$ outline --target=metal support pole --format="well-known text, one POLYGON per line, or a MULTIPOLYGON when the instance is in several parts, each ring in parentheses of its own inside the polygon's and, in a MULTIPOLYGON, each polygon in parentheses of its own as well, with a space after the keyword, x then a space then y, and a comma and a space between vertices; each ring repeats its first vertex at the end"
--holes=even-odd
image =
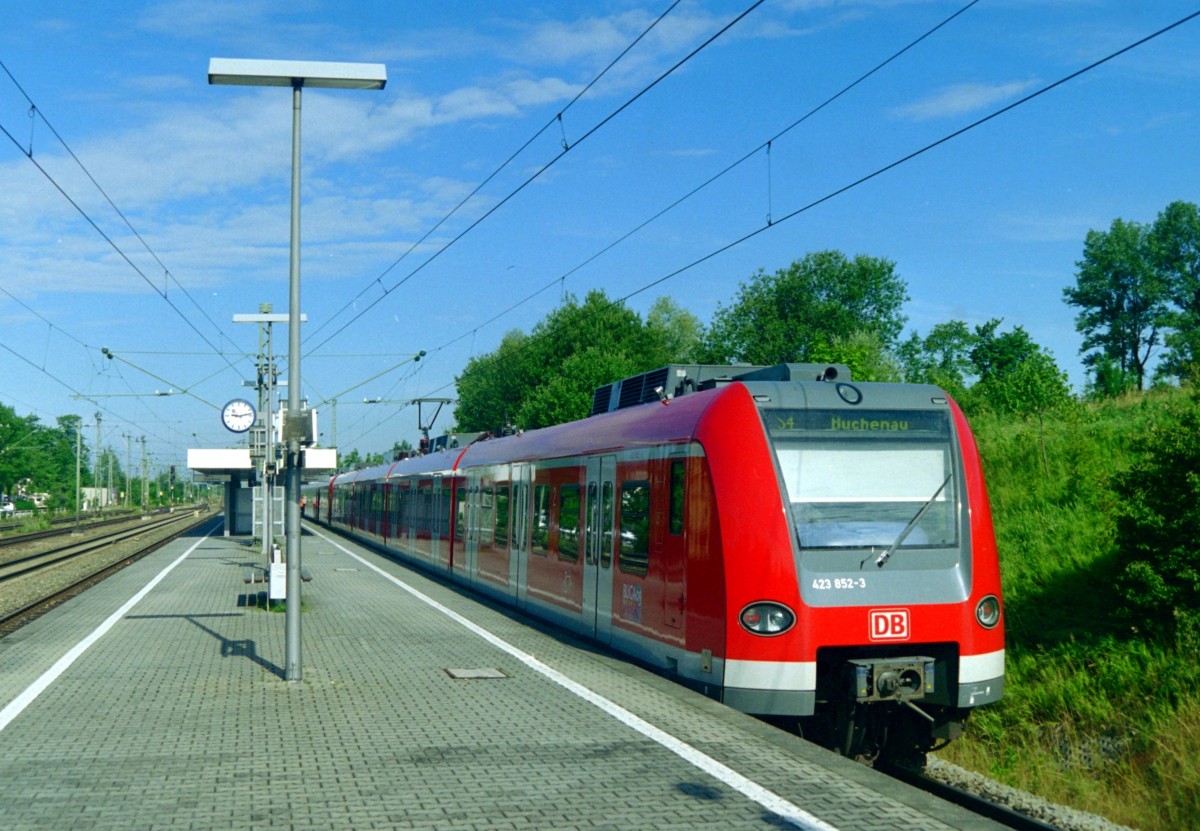
POLYGON ((287 604, 285 617, 286 629, 285 680, 292 681, 302 680, 300 649, 301 573, 300 486, 302 478, 301 447, 309 431, 296 422, 301 418, 300 325, 300 145, 302 88, 306 85, 332 89, 383 89, 386 83, 386 68, 380 64, 355 64, 297 61, 273 61, 214 58, 209 63, 208 79, 210 84, 274 86, 291 86, 293 94, 291 221, 289 288, 288 410, 283 426, 286 445, 285 507, 287 604))
POLYGON ((300 160, 301 96, 302 82, 293 82, 291 216, 289 286, 288 410, 284 424, 284 431, 287 442, 285 529, 286 533, 286 577, 287 597, 285 613, 285 680, 302 681, 301 642, 301 554, 299 497, 301 480, 300 459, 300 442, 287 422, 300 417, 301 391, 300 352, 301 348, 300 319, 300 160))
MULTIPOLYGON (((262 498, 262 555, 269 568, 273 542, 273 492, 274 478, 270 471, 272 465, 271 450, 272 404, 270 378, 272 369, 270 356, 271 323, 261 323, 259 332, 258 380, 258 416, 265 428, 261 486, 262 498)), ((260 312, 269 312, 269 305, 260 304, 260 312)))
POLYGON ((146 456, 146 436, 140 436, 137 441, 141 444, 141 507, 143 515, 148 513, 149 486, 148 477, 148 468, 146 456))
POLYGON ((81 440, 82 424, 81 420, 77 425, 76 466, 76 483, 75 516, 75 532, 79 533, 80 517, 81 466, 81 440))
POLYGON ((104 500, 100 495, 101 489, 100 473, 101 459, 101 414, 98 410, 95 414, 96 422, 96 441, 94 450, 95 454, 95 460, 92 467, 93 488, 97 495, 97 510, 101 510, 105 507, 104 500))
POLYGON ((127 455, 126 474, 125 497, 125 504, 127 508, 131 503, 131 446, 132 436, 129 434, 123 434, 127 442, 127 455))

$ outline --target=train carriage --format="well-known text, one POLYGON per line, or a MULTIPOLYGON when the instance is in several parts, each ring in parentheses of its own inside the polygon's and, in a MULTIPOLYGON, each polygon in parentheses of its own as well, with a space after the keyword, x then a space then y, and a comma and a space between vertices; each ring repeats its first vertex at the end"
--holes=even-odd
POLYGON ((792 719, 849 755, 912 756, 956 735, 969 710, 1003 694, 1003 633, 998 565, 986 491, 974 439, 960 409, 936 386, 852 383, 844 367, 782 365, 775 367, 673 367, 601 389, 589 419, 493 439, 335 477, 308 513, 388 551, 625 653, 748 713, 792 719))

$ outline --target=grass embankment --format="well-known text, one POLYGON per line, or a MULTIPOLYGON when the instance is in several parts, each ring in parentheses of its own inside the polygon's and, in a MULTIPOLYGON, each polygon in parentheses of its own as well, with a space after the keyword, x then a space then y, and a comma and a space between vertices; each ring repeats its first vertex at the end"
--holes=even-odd
POLYGON ((1181 393, 1158 393, 1090 407, 1047 421, 1041 433, 1035 422, 1016 422, 983 416, 972 419, 985 464, 1003 571, 1008 646, 1005 700, 972 716, 965 737, 939 754, 947 759, 1053 800, 1147 831, 1200 828, 1200 660, 1196 643, 1166 643, 1139 632, 1121 612, 1122 600, 1117 586, 1122 564, 1115 540, 1118 500, 1112 480, 1137 460, 1136 441, 1161 417, 1166 399, 1181 393))

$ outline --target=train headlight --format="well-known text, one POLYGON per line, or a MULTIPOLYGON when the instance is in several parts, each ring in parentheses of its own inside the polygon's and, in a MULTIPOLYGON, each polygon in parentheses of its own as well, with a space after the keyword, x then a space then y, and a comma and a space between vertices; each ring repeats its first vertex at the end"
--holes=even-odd
POLYGON ((976 610, 976 617, 978 622, 984 627, 989 629, 993 628, 998 624, 1000 617, 1000 600, 994 595, 988 595, 981 599, 977 605, 976 610))
POLYGON ((750 632, 760 635, 770 636, 780 634, 790 629, 795 624, 795 615, 791 610, 781 604, 770 602, 756 602, 745 607, 739 615, 740 624, 750 632))

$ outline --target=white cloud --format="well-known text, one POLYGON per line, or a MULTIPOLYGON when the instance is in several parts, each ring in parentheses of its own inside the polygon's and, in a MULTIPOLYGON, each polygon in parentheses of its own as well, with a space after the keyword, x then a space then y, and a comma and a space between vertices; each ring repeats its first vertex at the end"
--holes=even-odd
POLYGON ((1033 87, 1036 81, 1025 81, 1000 84, 962 83, 946 87, 934 94, 916 102, 892 109, 892 114, 903 119, 921 121, 954 117, 978 111, 1004 101, 1014 98, 1033 87))
POLYGON ((271 4, 263 0, 174 0, 150 6, 136 23, 138 29, 151 32, 195 38, 221 33, 230 33, 250 29, 261 30, 269 15, 271 4))

